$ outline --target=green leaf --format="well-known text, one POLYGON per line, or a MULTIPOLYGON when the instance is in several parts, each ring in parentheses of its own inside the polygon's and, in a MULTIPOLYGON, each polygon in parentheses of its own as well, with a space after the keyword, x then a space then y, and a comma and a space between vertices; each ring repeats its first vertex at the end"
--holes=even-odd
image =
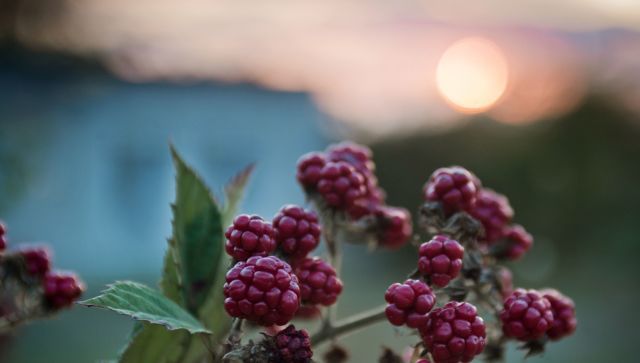
POLYGON ((108 309, 120 314, 126 315, 138 320, 164 326, 167 330, 174 330, 183 329, 193 334, 200 333, 212 334, 211 332, 202 326, 202 324, 186 311, 178 305, 157 291, 139 283, 128 281, 120 281, 110 285, 107 290, 97 297, 80 302, 80 304, 90 307, 96 307, 108 309))
POLYGON ((191 335, 184 331, 169 331, 160 326, 146 323, 139 323, 139 328, 126 348, 121 354, 119 358, 119 363, 176 363, 181 362, 187 348, 192 340, 191 335))
POLYGON ((208 295, 217 275, 219 261, 223 252, 223 243, 222 220, 221 212, 209 190, 201 179, 181 158, 173 147, 171 147, 172 154, 176 170, 176 200, 173 206, 174 215, 172 240, 176 242, 169 247, 175 265, 170 270, 178 271, 185 305, 190 312, 196 314, 208 295))
POLYGON ((184 297, 182 293, 182 285, 181 276, 177 260, 177 256, 175 256, 176 249, 173 247, 176 243, 174 239, 169 239, 168 243, 169 245, 165 255, 162 275, 160 283, 160 289, 164 295, 181 306, 185 307, 184 297))
POLYGON ((237 212, 239 205, 244 195, 245 188, 255 168, 255 164, 251 163, 234 176, 225 187, 225 193, 226 199, 223 211, 223 218, 224 222, 223 227, 231 224, 234 217, 237 212))

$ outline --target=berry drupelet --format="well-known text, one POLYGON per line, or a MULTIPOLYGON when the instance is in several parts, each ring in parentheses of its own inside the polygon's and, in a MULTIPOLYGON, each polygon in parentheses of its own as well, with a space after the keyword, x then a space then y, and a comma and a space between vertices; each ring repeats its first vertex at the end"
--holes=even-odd
POLYGON ((311 347, 311 341, 308 333, 305 329, 296 330, 293 325, 289 325, 288 327, 280 331, 274 338, 275 345, 277 350, 276 355, 278 358, 277 363, 310 363, 313 355, 311 347))
POLYGON ((475 202, 478 189, 477 183, 479 183, 478 179, 470 172, 464 168, 456 166, 437 169, 431 176, 424 188, 424 195, 426 201, 440 202, 446 216, 460 211, 469 210, 475 202))
POLYGON ((225 247, 226 252, 237 261, 244 261, 253 256, 258 256, 263 257, 272 253, 276 249, 275 233, 271 223, 265 221, 260 217, 255 215, 251 216, 245 214, 241 214, 236 217, 225 233, 226 240, 225 247))
POLYGON ((84 290, 84 285, 75 274, 59 272, 48 272, 44 277, 43 284, 44 292, 44 296, 47 303, 52 309, 60 309, 71 306, 81 295, 84 290))
POLYGON ((548 299, 551 304, 552 312, 553 310, 554 320, 552 326, 547 332, 547 336, 552 340, 558 340, 573 333, 576 329, 577 325, 577 320, 575 314, 575 306, 573 300, 554 289, 546 289, 541 291, 544 297, 548 299))
POLYGON ((342 281, 338 278, 335 270, 330 264, 318 257, 307 258, 302 261, 296 266, 295 273, 299 280, 302 302, 308 305, 323 305, 328 306, 334 304, 342 291, 343 285, 342 281))
POLYGON ((419 249, 418 269, 431 283, 439 287, 445 287, 450 281, 458 276, 462 268, 463 263, 462 260, 464 253, 464 248, 456 241, 444 235, 437 235, 428 242, 423 243, 419 249))
POLYGON ((225 299, 224 304, 225 309, 230 316, 249 320, 263 326, 269 326, 274 324, 283 325, 289 322, 294 316, 300 305, 300 290, 297 277, 293 274, 290 266, 285 262, 273 256, 264 257, 254 256, 245 261, 238 262, 226 273, 226 282, 223 287, 225 299))
POLYGON ((284 255, 294 260, 306 257, 308 253, 318 246, 320 239, 321 229, 316 212, 306 210, 301 207, 293 205, 285 205, 274 218, 272 222, 276 240, 280 249, 284 255))
POLYGON ((477 308, 470 303, 451 301, 444 306, 433 310, 429 315, 427 324, 419 329, 423 340, 435 363, 448 363, 469 362, 477 355, 483 352, 485 346, 486 330, 483 319, 477 315, 477 308))
POLYGON ((427 323, 427 315, 435 305, 436 297, 428 285, 421 281, 409 279, 402 283, 393 283, 387 290, 385 294, 385 299, 388 304, 385 310, 386 316, 390 323, 397 326, 406 325, 411 328, 417 328, 427 323))
POLYGON ((553 310, 550 301, 537 291, 533 290, 516 289, 504 302, 504 307, 500 314, 504 334, 509 337, 522 341, 529 341, 538 339, 543 337, 548 330, 552 327, 554 320, 553 310))

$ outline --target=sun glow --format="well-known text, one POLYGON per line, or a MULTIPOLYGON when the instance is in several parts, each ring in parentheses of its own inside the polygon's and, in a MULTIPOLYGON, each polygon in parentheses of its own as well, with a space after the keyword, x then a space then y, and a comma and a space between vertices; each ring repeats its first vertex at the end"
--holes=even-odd
POLYGON ((476 113, 486 111, 498 101, 505 91, 508 79, 508 67, 505 57, 499 47, 493 42, 487 39, 478 37, 468 37, 457 41, 447 48, 439 60, 436 71, 436 81, 439 92, 449 104, 457 110, 464 113, 476 113))

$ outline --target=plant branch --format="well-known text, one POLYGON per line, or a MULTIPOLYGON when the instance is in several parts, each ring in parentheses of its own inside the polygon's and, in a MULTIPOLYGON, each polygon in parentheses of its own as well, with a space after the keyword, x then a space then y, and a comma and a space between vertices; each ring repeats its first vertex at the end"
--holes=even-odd
POLYGON ((356 331, 385 319, 386 317, 384 312, 385 306, 380 306, 345 319, 333 325, 324 325, 319 332, 312 336, 311 340, 313 345, 316 346, 321 344, 327 340, 336 338, 356 331))

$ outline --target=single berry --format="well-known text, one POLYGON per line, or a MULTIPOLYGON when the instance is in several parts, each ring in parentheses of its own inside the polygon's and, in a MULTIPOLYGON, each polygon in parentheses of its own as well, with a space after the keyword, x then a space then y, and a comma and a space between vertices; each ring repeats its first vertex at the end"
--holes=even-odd
POLYGON ((486 343, 486 329, 483 319, 477 315, 477 308, 470 303, 452 301, 440 308, 436 308, 429 314, 427 323, 419 329, 423 340, 435 363, 449 363, 468 362, 483 351, 486 343))
POLYGON ((347 141, 332 145, 327 148, 326 153, 330 161, 343 161, 348 163, 355 167, 359 171, 364 173, 368 171, 369 172, 375 171, 375 165, 372 159, 372 151, 366 146, 347 141))
POLYGON ((227 272, 223 290, 225 298, 224 305, 225 309, 230 316, 249 320, 263 326, 276 325, 284 325, 292 319, 300 305, 300 290, 297 277, 293 274, 290 265, 274 256, 261 257, 255 256, 245 261, 240 261, 227 272))
POLYGON ((445 287, 450 281, 458 276, 462 268, 462 260, 464 253, 464 248, 455 240, 443 235, 437 235, 428 242, 422 244, 419 249, 418 269, 423 275, 429 279, 431 283, 439 287, 445 287))
POLYGON ((482 224, 485 232, 485 242, 492 243, 503 237, 505 232, 506 227, 512 220, 514 213, 506 197, 489 189, 481 189, 478 193, 474 204, 470 208, 468 213, 482 224))
POLYGON ((26 271, 29 275, 34 276, 40 277, 45 275, 50 270, 51 264, 50 251, 45 247, 24 247, 19 250, 20 255, 23 257, 25 265, 26 271))
POLYGON ((295 273, 300 282, 300 287, 302 302, 308 305, 316 305, 318 304, 328 306, 334 304, 342 291, 343 287, 342 281, 338 278, 335 270, 330 264, 318 257, 304 259, 296 266, 295 273))
POLYGON ((7 246, 6 231, 6 227, 0 221, 0 251, 1 251, 5 250, 7 246))
POLYGON ((234 219, 233 224, 229 226, 225 234, 226 238, 225 251, 237 261, 244 261, 253 256, 259 256, 263 257, 272 253, 276 249, 275 233, 271 224, 265 221, 260 217, 255 215, 251 216, 244 214, 240 214, 234 219))
POLYGON ((385 299, 388 304, 385 310, 385 313, 390 323, 397 326, 406 325, 411 328, 419 328, 427 323, 427 316, 435 304, 437 298, 428 285, 421 281, 409 279, 402 283, 393 283, 387 290, 385 294, 385 299))
POLYGON ((546 289, 541 291, 544 297, 548 299, 551 304, 552 312, 553 310, 554 320, 552 326, 547 332, 548 337, 553 340, 558 340, 573 333, 576 329, 577 321, 575 314, 575 306, 573 300, 554 289, 546 289))
POLYGON ((547 331, 551 328, 554 321, 554 317, 550 301, 537 291, 533 290, 516 289, 504 302, 504 308, 500 313, 500 317, 502 324, 504 334, 509 337, 522 341, 536 340, 544 336, 547 331))
POLYGON ((323 153, 315 152, 304 154, 297 162, 297 180, 306 188, 314 189, 320 177, 320 173, 322 169, 327 162, 325 155, 323 153))
POLYGON ((293 259, 298 259, 306 257, 308 253, 318 246, 320 239, 321 228, 316 214, 312 211, 308 211, 299 206, 291 205, 285 205, 274 218, 272 222, 276 240, 281 251, 287 256, 293 259))
POLYGON ((280 331, 274 338, 275 344, 277 348, 277 354, 278 358, 277 362, 286 363, 310 363, 313 353, 311 347, 311 340, 307 331, 303 329, 298 330, 297 331, 293 325, 289 325, 286 329, 280 331))
POLYGON ((470 172, 464 168, 457 166, 437 169, 431 176, 424 188, 425 198, 428 201, 441 202, 446 217, 458 211, 469 210, 475 202, 478 189, 476 184, 478 179, 470 172))
POLYGON ((381 246, 393 249, 401 246, 409 240, 413 232, 411 216, 409 212, 403 208, 385 206, 381 206, 375 210, 378 223, 378 241, 381 246))
POLYGON ((527 232, 521 225, 514 225, 509 227, 507 231, 505 236, 506 240, 506 249, 503 255, 512 260, 516 260, 520 258, 532 247, 533 243, 533 239, 532 235, 527 232))
POLYGON ((75 274, 59 272, 48 272, 44 277, 43 285, 44 291, 44 296, 49 306, 54 309, 61 309, 72 305, 81 295, 85 288, 83 283, 75 274))
POLYGON ((348 209, 354 205, 357 200, 367 195, 366 181, 364 176, 348 163, 344 162, 328 162, 322 169, 320 173, 320 178, 317 184, 317 190, 329 206, 338 209, 348 209))
POLYGON ((505 299, 513 293, 513 277, 511 271, 505 267, 501 267, 496 271, 496 275, 495 277, 498 284, 498 288, 503 299, 505 299))

